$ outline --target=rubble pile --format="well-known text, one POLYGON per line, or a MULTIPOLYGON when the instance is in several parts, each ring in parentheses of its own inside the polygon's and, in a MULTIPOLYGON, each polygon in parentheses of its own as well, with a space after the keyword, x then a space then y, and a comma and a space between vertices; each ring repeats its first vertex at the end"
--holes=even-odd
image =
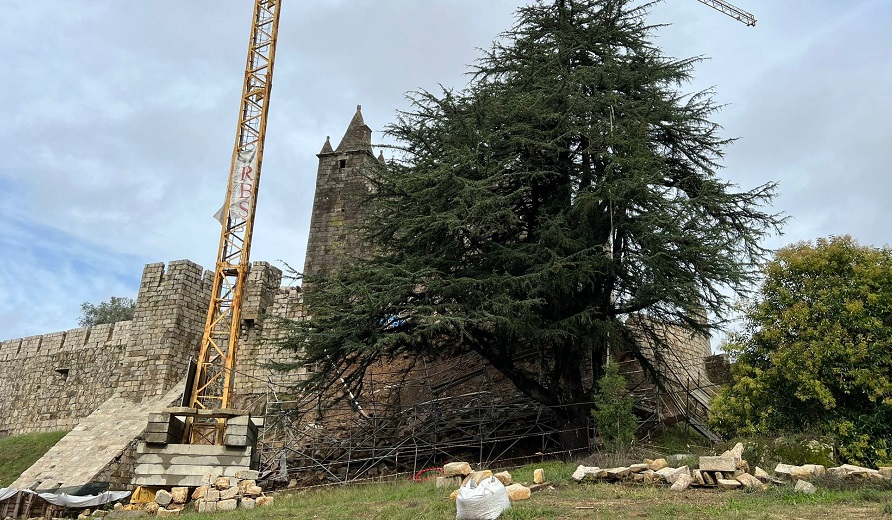
POLYGON ((232 477, 208 474, 206 478, 207 484, 197 487, 173 487, 169 489, 159 489, 153 490, 145 488, 134 494, 130 504, 119 508, 128 510, 140 510, 161 517, 177 516, 190 505, 199 513, 209 513, 247 509, 271 505, 274 497, 265 495, 262 488, 256 484, 257 471, 245 470, 232 477))
POLYGON ((604 468, 579 465, 571 477, 577 481, 602 481, 635 482, 658 485, 669 485, 673 491, 682 491, 692 487, 718 488, 723 490, 742 489, 764 490, 770 485, 779 485, 789 482, 795 483, 795 491, 810 494, 816 492, 816 487, 809 481, 826 475, 863 481, 876 480, 892 480, 892 466, 873 469, 846 464, 830 468, 817 464, 807 464, 800 466, 778 463, 773 476, 758 466, 751 470, 743 455, 743 443, 737 443, 734 447, 718 456, 699 456, 697 469, 688 466, 670 467, 665 459, 646 459, 641 463, 624 467, 604 468))

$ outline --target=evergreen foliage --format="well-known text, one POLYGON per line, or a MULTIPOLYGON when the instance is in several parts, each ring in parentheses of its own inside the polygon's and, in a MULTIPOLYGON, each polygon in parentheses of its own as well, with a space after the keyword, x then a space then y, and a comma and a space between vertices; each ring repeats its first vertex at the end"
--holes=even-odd
POLYGON ((627 452, 631 447, 637 428, 637 418, 632 410, 634 402, 632 397, 627 395, 626 388, 627 384, 625 379, 619 372, 619 366, 613 362, 607 364, 604 375, 598 382, 598 388, 595 397, 595 408, 591 411, 603 446, 609 451, 619 453, 627 452))
POLYGON ((771 435, 780 432, 812 432, 836 439, 842 456, 855 464, 880 464, 892 462, 892 249, 861 246, 849 236, 818 239, 816 243, 797 243, 779 250, 765 269, 765 279, 759 296, 747 307, 743 331, 731 339, 726 348, 735 358, 733 384, 723 390, 713 401, 711 423, 717 429, 731 435, 753 433, 771 435))
POLYGON ((108 301, 102 302, 97 305, 87 302, 81 304, 82 314, 78 321, 79 326, 84 327, 117 322, 131 320, 135 309, 136 303, 132 298, 112 296, 108 301))
MULTIPOLYGON (((362 231, 378 253, 328 275, 310 278, 304 300, 313 320, 289 325, 283 345, 299 354, 296 364, 315 363, 317 370, 304 386, 311 391, 345 383, 354 393, 361 390, 363 371, 378 361, 396 355, 440 357, 469 351, 478 353, 531 398, 551 408, 566 429, 580 428, 578 437, 563 440, 567 447, 588 445, 581 428, 589 421, 595 382, 600 378, 608 349, 639 351, 634 335, 648 334, 647 328, 632 330, 624 322, 635 313, 705 332, 724 317, 734 295, 752 284, 765 253, 759 241, 777 228, 781 219, 760 209, 773 197, 773 183, 742 192, 715 175, 727 140, 709 119, 718 108, 707 91, 688 95, 679 92, 699 58, 671 59, 650 42, 654 27, 645 24, 647 6, 633 6, 629 0, 557 0, 520 8, 516 25, 498 39, 473 68, 470 84, 460 91, 418 92, 410 97, 412 105, 386 130, 399 144, 399 156, 369 175, 370 195, 361 206, 368 216, 362 231), (704 306, 716 318, 712 325, 701 319, 704 306)), ((655 333, 652 340, 659 358, 662 337, 655 333)))

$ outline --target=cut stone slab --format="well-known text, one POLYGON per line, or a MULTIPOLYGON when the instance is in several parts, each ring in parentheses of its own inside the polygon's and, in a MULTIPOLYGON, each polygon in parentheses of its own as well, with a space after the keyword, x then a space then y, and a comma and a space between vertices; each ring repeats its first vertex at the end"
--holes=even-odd
POLYGON ((172 502, 178 504, 183 504, 187 502, 189 495, 189 487, 173 487, 170 493, 172 498, 172 502))
POLYGON ((769 481, 773 479, 773 477, 760 467, 756 466, 753 475, 758 479, 762 481, 769 481))
POLYGON ((734 479, 717 479, 717 484, 720 489, 727 490, 739 489, 742 485, 738 480, 734 479))
POLYGON ((668 482, 668 475, 673 474, 678 468, 667 467, 662 468, 662 469, 655 471, 654 475, 656 480, 657 479, 668 482))
POLYGON ((571 478, 577 481, 581 481, 587 478, 591 479, 596 478, 596 474, 601 471, 599 467, 591 467, 583 465, 578 465, 574 472, 571 476, 571 478))
POLYGON ((703 473, 698 469, 692 470, 692 474, 693 480, 692 484, 694 484, 705 487, 706 483, 703 476, 703 473))
MULTIPOLYGON (((666 473, 662 475, 666 482, 672 485, 683 475, 691 476, 690 470, 688 466, 683 466, 679 468, 665 468, 661 471, 666 473)), ((657 472, 658 474, 661 472, 657 472)))
POLYGON ((733 472, 737 470, 738 459, 732 457, 718 456, 700 456, 698 465, 700 470, 710 471, 733 472))
POLYGON ((461 476, 463 477, 469 475, 472 471, 470 464, 466 462, 452 462, 444 465, 443 470, 444 471, 443 476, 447 477, 456 476, 461 476))
POLYGON ((503 472, 495 473, 493 476, 497 478, 504 486, 512 485, 512 475, 507 471, 501 471, 503 472))
POLYGON ((693 480, 690 474, 681 474, 670 487, 670 491, 683 491, 689 488, 693 480))
POLYGON ((158 517, 167 517, 178 516, 180 513, 180 509, 173 509, 159 508, 155 515, 158 517))
POLYGON ((739 459, 743 459, 743 455, 744 447, 742 443, 738 441, 734 447, 726 451, 720 456, 739 459))
POLYGON ((214 501, 213 502, 209 501, 199 501, 198 504, 198 513, 215 513, 217 509, 218 502, 214 501))
POLYGON ((784 476, 789 478, 795 466, 783 463, 779 463, 776 467, 774 471, 776 475, 784 476))
POLYGON ((745 489, 763 490, 767 488, 764 483, 754 476, 748 473, 743 473, 734 478, 741 483, 745 489))
POLYGON ((802 467, 807 470, 811 471, 812 475, 818 477, 822 477, 827 474, 827 468, 820 464, 803 464, 802 467))
POLYGON ((614 479, 622 479, 630 474, 630 468, 626 467, 618 467, 612 468, 607 470, 607 477, 614 479))
POLYGON ((643 472, 642 471, 643 478, 644 476, 643 481, 647 484, 653 484, 655 479, 656 472, 650 469, 648 469, 643 472))
POLYGON ((217 511, 233 511, 237 508, 238 504, 238 499, 231 499, 221 500, 215 504, 217 504, 217 511))
POLYGON ((816 491, 816 487, 812 483, 802 480, 797 480, 794 489, 795 492, 806 494, 814 494, 816 491))
POLYGON ((664 468, 668 467, 668 462, 663 458, 660 458, 653 460, 648 463, 648 468, 654 471, 658 471, 664 468))
POLYGON ((533 471, 533 482, 536 484, 541 484, 546 481, 544 469, 538 468, 533 471))
POLYGON ((892 479, 892 467, 879 467, 878 470, 879 474, 885 479, 888 480, 892 479))
POLYGON ((462 481, 462 485, 473 479, 477 485, 484 480, 489 478, 493 476, 493 472, 490 470, 483 470, 479 471, 473 471, 462 481))
POLYGON ((848 464, 844 464, 839 466, 845 472, 846 476, 868 476, 871 474, 875 474, 879 475, 879 471, 874 469, 858 466, 848 464))
POLYGON ((220 501, 223 501, 233 499, 237 497, 239 493, 239 487, 230 487, 230 488, 220 491, 220 501))
POLYGON ((255 499, 256 505, 262 507, 269 506, 273 504, 274 502, 274 497, 268 496, 262 496, 255 499))
POLYGON ((259 477, 259 471, 255 470, 243 470, 236 472, 235 477, 242 480, 252 480, 256 481, 259 477))
POLYGON ((171 493, 163 489, 159 489, 156 493, 154 502, 158 504, 159 506, 164 507, 168 505, 172 502, 172 498, 171 493))
POLYGON ((240 502, 239 503, 239 508, 244 509, 254 509, 256 504, 255 499, 251 498, 242 498, 240 502))
POLYGON ((511 501, 524 500, 529 499, 531 495, 531 490, 525 486, 516 483, 510 485, 505 488, 511 501))
POLYGON ((641 463, 639 464, 634 464, 629 466, 630 471, 633 473, 639 473, 649 469, 649 468, 648 464, 641 463))

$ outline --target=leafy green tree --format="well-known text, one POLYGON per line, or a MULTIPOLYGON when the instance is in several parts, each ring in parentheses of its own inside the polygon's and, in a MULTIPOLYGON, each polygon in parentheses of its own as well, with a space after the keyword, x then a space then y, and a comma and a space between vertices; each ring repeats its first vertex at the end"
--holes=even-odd
MULTIPOLYGON (((326 276, 309 277, 305 300, 313 320, 291 325, 284 344, 300 354, 298 363, 313 362, 318 370, 304 385, 310 391, 343 384, 359 392, 365 368, 392 355, 446 356, 475 351, 534 400, 552 408, 563 431, 575 431, 561 440, 566 449, 588 445, 584 427, 590 418, 592 396, 609 348, 638 350, 633 334, 625 319, 634 313, 708 333, 711 325, 697 318, 705 308, 721 320, 735 293, 752 284, 765 253, 759 239, 775 230, 781 219, 760 209, 773 196, 773 183, 742 193, 715 174, 727 140, 709 119, 718 108, 707 91, 686 96, 677 89, 688 80, 698 58, 677 60, 664 56, 650 41, 653 28, 645 23, 647 6, 633 6, 630 0, 559 0, 520 8, 515 27, 501 36, 476 64, 469 85, 460 91, 418 92, 411 96, 412 110, 401 113, 387 131, 399 144, 397 158, 368 175, 372 189, 361 207, 368 213, 362 232, 378 253, 326 276)), ((663 336, 655 332, 653 341, 659 347, 663 336)))
POLYGON ((733 367, 734 381, 713 400, 711 422, 714 427, 730 435, 745 433, 770 434, 807 431, 837 438, 842 456, 855 463, 878 463, 892 460, 892 376, 892 249, 861 246, 849 236, 817 239, 816 243, 797 243, 779 250, 765 269, 765 279, 759 295, 746 309, 744 330, 730 340, 726 348, 736 360, 733 367))
POLYGON ((595 399, 595 407, 592 412, 601 441, 607 450, 620 453, 628 451, 632 444, 637 428, 637 418, 633 412, 634 399, 626 393, 627 382, 619 372, 619 366, 615 363, 609 363, 606 367, 605 374, 598 382, 598 387, 595 399))
POLYGON ((81 304, 82 314, 78 321, 79 326, 83 327, 116 322, 131 320, 135 309, 136 303, 132 298, 112 296, 108 301, 102 302, 97 305, 87 302, 81 304))

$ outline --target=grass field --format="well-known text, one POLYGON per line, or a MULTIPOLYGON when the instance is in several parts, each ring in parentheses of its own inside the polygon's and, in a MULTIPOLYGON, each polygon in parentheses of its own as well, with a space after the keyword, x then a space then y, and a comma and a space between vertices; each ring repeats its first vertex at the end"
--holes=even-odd
MULTIPOLYGON (((706 519, 772 519, 807 518, 867 519, 892 518, 892 486, 858 487, 818 482, 819 492, 809 496, 794 493, 791 486, 780 486, 764 492, 720 491, 713 489, 692 489, 679 493, 669 491, 668 487, 625 484, 596 483, 580 484, 568 480, 576 465, 548 463, 510 470, 516 482, 531 481, 534 467, 543 467, 553 487, 534 494, 530 500, 516 502, 500 517, 504 519, 645 519, 649 518, 706 519)), ((393 482, 333 487, 291 492, 278 492, 273 506, 255 510, 216 514, 215 520, 234 519, 242 520, 295 519, 330 520, 344 519, 445 520, 455 519, 455 505, 448 497, 450 490, 436 489, 432 483, 415 483, 402 479, 393 482)))
POLYGON ((0 488, 7 487, 38 459, 68 432, 60 431, 58 432, 40 433, 12 436, 0 438, 0 488))

